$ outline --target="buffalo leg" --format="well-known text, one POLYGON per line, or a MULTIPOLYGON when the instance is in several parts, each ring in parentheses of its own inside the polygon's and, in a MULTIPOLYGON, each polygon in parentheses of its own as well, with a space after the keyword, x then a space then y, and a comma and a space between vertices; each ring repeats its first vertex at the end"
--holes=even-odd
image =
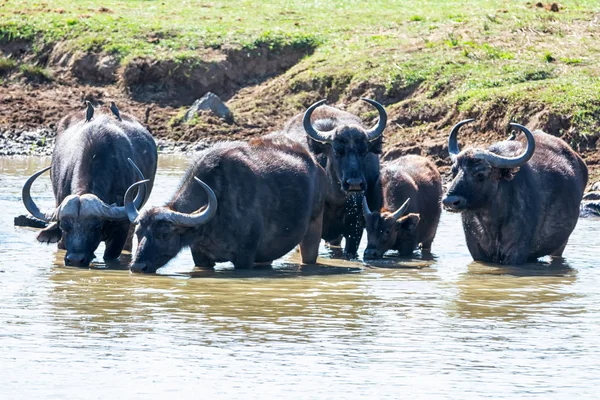
POLYGON ((307 232, 304 237, 300 244, 301 259, 303 264, 315 264, 318 256, 319 244, 320 244, 322 228, 322 215, 321 215, 310 223, 307 232))
POLYGON ((248 269, 253 267, 254 263, 254 255, 250 256, 246 255, 238 255, 234 261, 233 262, 235 268, 238 269, 248 269))
POLYGON ((429 251, 430 253, 431 249, 433 240, 428 240, 428 241, 421 243, 420 248, 423 251, 429 251))
POLYGON ((492 260, 490 258, 479 244, 478 239, 470 231, 465 229, 465 234, 467 246, 470 253, 474 261, 488 262, 492 260))
POLYGON ((111 236, 105 241, 106 247, 104 254, 104 260, 110 260, 117 259, 121 253, 126 242, 128 237, 129 229, 127 228, 120 228, 113 231, 111 236))
POLYGON ((344 230, 343 235, 345 239, 345 243, 344 252, 346 256, 352 257, 356 256, 363 233, 364 225, 362 216, 357 211, 357 207, 353 207, 353 209, 349 210, 344 221, 344 230))
POLYGON ((245 237, 245 241, 239 242, 239 248, 236 255, 234 257, 233 263, 235 268, 244 269, 251 268, 255 263, 256 255, 260 242, 262 226, 256 226, 247 233, 249 234, 245 237))
POLYGON ((329 246, 339 247, 341 246, 342 238, 343 240, 343 235, 339 235, 338 237, 334 239, 327 242, 329 246))
POLYGON ((130 226, 125 244, 124 245, 123 250, 131 253, 132 251, 133 238, 135 230, 135 226, 134 224, 130 224, 130 226))
POLYGON ((362 237, 362 230, 358 232, 355 228, 350 228, 350 232, 345 235, 345 243, 344 252, 346 256, 353 257, 357 255, 358 248, 362 237))
POLYGON ((568 241, 568 239, 565 243, 556 250, 550 254, 551 256, 556 257, 562 257, 562 255, 567 245, 568 241))
POLYGON ((191 251, 194 262, 194 265, 198 267, 207 267, 212 268, 215 266, 215 262, 200 251, 196 249, 192 248, 191 247, 191 251))

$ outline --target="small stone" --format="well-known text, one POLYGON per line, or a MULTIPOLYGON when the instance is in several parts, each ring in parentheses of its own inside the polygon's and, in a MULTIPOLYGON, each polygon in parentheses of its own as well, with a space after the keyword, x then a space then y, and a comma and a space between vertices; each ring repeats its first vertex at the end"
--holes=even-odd
POLYGON ((184 117, 184 121, 188 121, 192 119, 197 116, 200 110, 209 110, 215 115, 223 119, 227 122, 233 122, 233 116, 231 112, 225 104, 221 100, 218 96, 211 92, 208 92, 201 98, 195 101, 188 111, 186 113, 184 117))

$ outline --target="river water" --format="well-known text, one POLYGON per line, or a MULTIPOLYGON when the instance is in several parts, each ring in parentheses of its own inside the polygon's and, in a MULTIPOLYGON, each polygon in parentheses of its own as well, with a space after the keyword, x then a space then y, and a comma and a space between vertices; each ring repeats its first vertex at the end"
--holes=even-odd
MULTIPOLYGON (((186 250, 155 276, 131 275, 124 264, 107 266, 100 262, 89 270, 62 266, 63 254, 54 247, 36 243, 34 229, 12 227, 14 215, 25 213, 20 200, 21 186, 28 175, 50 163, 46 158, 0 158, 0 399, 135 398, 288 398, 292 399, 419 398, 459 399, 472 398, 597 398, 600 381, 600 220, 580 220, 565 253, 566 261, 552 264, 547 261, 521 267, 498 267, 471 262, 458 216, 444 213, 433 248, 433 259, 389 259, 374 265, 332 259, 329 249, 322 248, 319 267, 300 267, 294 251, 272 267, 236 272, 230 264, 219 265, 215 271, 192 270, 192 258, 186 250)), ((184 157, 160 157, 159 172, 149 204, 162 204, 175 189, 187 162, 184 157)), ((39 178, 32 192, 39 203, 51 207, 53 200, 48 175, 39 178)))

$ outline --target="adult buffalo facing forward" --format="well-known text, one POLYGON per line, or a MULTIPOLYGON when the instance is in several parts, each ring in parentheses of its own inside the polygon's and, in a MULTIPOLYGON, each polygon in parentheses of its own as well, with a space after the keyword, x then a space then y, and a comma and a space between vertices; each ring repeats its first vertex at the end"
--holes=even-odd
POLYGON ((190 248, 196 266, 212 267, 217 262, 232 262, 236 268, 248 268, 257 263, 268 263, 286 254, 299 244, 303 263, 312 264, 316 262, 320 240, 326 179, 325 173, 303 146, 281 134, 242 142, 222 142, 200 153, 187 171, 178 190, 165 206, 146 209, 139 214, 132 200, 132 191, 140 182, 127 191, 126 202, 131 221, 137 222, 136 234, 139 244, 131 266, 133 272, 153 273, 174 257, 185 247, 190 248))
POLYGON ((53 152, 51 166, 32 175, 23 187, 23 201, 27 210, 36 217, 51 224, 37 235, 38 242, 58 243, 59 248, 66 249, 65 265, 87 266, 94 257, 94 252, 103 240, 106 244, 104 260, 117 259, 126 244, 130 225, 123 203, 125 193, 131 184, 141 179, 149 178, 149 183, 140 188, 135 201, 140 207, 151 190, 157 166, 157 150, 153 138, 143 126, 131 115, 123 114, 117 119, 114 115, 102 114, 94 116, 93 108, 89 104, 86 116, 76 113, 66 116, 58 123, 58 134, 53 152), (52 211, 42 212, 31 198, 30 189, 35 179, 49 168, 56 205, 52 211))
POLYGON ((437 229, 441 213, 441 206, 442 188, 441 177, 435 165, 427 158, 415 155, 408 155, 387 163, 382 167, 381 176, 384 204, 382 210, 370 210, 367 202, 363 200, 363 210, 365 219, 368 242, 364 254, 364 259, 377 259, 382 257, 387 250, 396 250, 400 256, 409 256, 419 245, 423 251, 430 251, 437 229))
POLYGON ((462 213, 463 226, 469 251, 475 260, 505 264, 520 264, 548 255, 560 257, 577 222, 582 195, 588 179, 587 167, 581 158, 562 140, 540 131, 531 132, 522 125, 510 124, 525 134, 526 140, 508 140, 494 144, 487 149, 471 148, 460 152, 457 141, 457 134, 461 126, 473 120, 466 120, 455 125, 450 134, 448 147, 453 163, 452 171, 453 180, 443 200, 444 207, 449 211, 462 213))
POLYGON ((375 101, 367 99, 361 99, 376 108, 379 113, 379 121, 372 129, 365 128, 361 120, 355 115, 324 105, 325 100, 319 101, 308 108, 304 114, 298 115, 288 122, 284 129, 284 133, 305 145, 316 157, 327 173, 328 178, 322 238, 333 244, 338 244, 343 237, 345 241, 345 253, 350 256, 355 256, 364 230, 364 221, 362 214, 362 198, 366 196, 369 206, 374 209, 378 209, 382 206, 381 190, 379 182, 379 171, 380 167, 379 156, 381 154, 383 134, 387 121, 387 115, 383 106, 375 101))

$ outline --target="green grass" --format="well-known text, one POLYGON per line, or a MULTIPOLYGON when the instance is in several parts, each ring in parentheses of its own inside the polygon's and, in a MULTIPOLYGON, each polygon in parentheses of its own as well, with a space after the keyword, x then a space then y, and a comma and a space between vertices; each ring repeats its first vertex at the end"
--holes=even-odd
POLYGON ((49 82, 53 80, 53 77, 51 71, 45 68, 39 66, 27 64, 22 64, 19 69, 20 73, 24 77, 29 81, 41 83, 49 82))
POLYGON ((10 58, 4 57, 0 57, 0 76, 7 74, 13 70, 16 66, 16 61, 10 58))
MULTIPOLYGON (((286 72, 286 86, 294 93, 311 90, 327 95, 348 96, 352 89, 364 82, 380 84, 392 102, 401 101, 404 92, 411 91, 417 99, 440 102, 452 106, 460 103, 460 109, 479 108, 485 103, 516 101, 542 103, 555 110, 571 115, 576 107, 584 116, 599 115, 600 59, 599 25, 595 23, 600 7, 596 0, 563 0, 560 12, 552 12, 521 0, 426 0, 407 2, 392 0, 333 0, 329 1, 281 0, 259 2, 251 0, 177 0, 46 0, 0 0, 0 35, 4 40, 19 38, 34 40, 36 49, 41 50, 48 43, 66 40, 71 48, 87 51, 102 51, 116 55, 122 63, 139 56, 161 59, 202 59, 216 49, 236 48, 251 49, 265 46, 274 51, 284 47, 317 48, 314 53, 286 72)), ((296 107, 304 101, 292 98, 288 101, 296 107)))

